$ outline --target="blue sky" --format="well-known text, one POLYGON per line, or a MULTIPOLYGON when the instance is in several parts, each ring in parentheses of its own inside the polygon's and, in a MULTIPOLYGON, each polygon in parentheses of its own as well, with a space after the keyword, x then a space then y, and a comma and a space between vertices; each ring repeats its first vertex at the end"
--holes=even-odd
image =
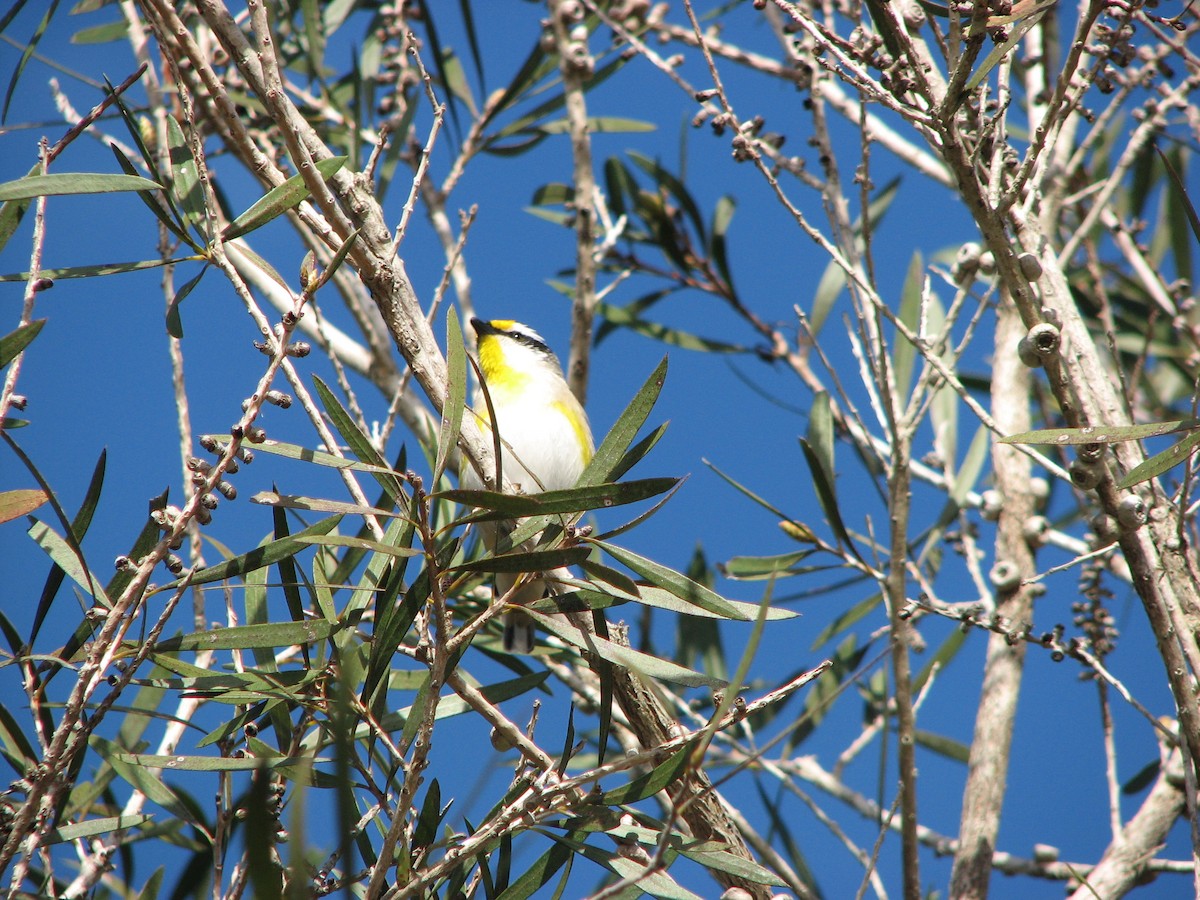
MULTIPOLYGON (((84 548, 99 569, 125 550, 144 521, 147 500, 169 486, 177 500, 181 483, 159 274, 150 272, 82 281, 63 280, 39 297, 36 315, 50 320, 25 360, 20 390, 29 397, 29 427, 12 433, 73 511, 96 459, 106 448, 109 468, 101 509, 84 548)), ((722 357, 671 349, 669 378, 652 422, 671 420, 664 441, 634 474, 689 476, 681 492, 650 522, 623 538, 626 547, 681 569, 699 545, 712 562, 797 549, 767 514, 707 469, 704 459, 828 537, 799 445, 811 396, 794 376, 748 355, 722 357)), ((728 139, 687 127, 695 104, 639 60, 588 98, 591 113, 657 121, 654 133, 596 135, 596 163, 634 148, 677 170, 683 147, 697 201, 706 212, 725 193, 737 196, 738 210, 728 237, 734 278, 745 302, 766 320, 794 325, 793 305, 809 308, 826 260, 780 208, 757 172, 730 162, 728 139)), ((1059 846, 1065 859, 1092 861, 1108 842, 1096 694, 1073 662, 1056 663, 1031 651, 1000 849, 1028 856, 1035 841, 1059 846)), ((573 262, 574 235, 526 211, 537 186, 570 178, 570 148, 561 136, 516 160, 480 158, 450 200, 450 210, 480 204, 466 253, 478 314, 529 322, 566 356, 568 304, 548 283, 573 262)), ((211 272, 182 308, 195 431, 226 432, 261 371, 262 358, 249 346, 258 333, 227 284, 211 272)), ((50 200, 45 267, 153 258, 156 224, 136 196, 50 200)), ((897 298, 913 251, 930 257, 976 235, 942 188, 906 173, 896 203, 881 226, 876 247, 882 292, 897 298)), ((99 99, 95 90, 35 59, 24 73, 0 140, 0 182, 22 176, 35 159, 39 136, 55 141, 65 126, 52 120, 47 80, 56 76, 81 112, 99 99)), ((876 589, 860 583, 835 595, 790 604, 804 616, 770 626, 753 672, 764 691, 785 674, 816 664, 833 648, 811 649, 812 639, 829 620, 876 589)), ((668 348, 635 335, 619 332, 596 349, 588 408, 594 430, 601 435, 668 348)), ((937 682, 920 714, 919 726, 969 743, 986 636, 977 632, 937 682)), ((1136 597, 1114 584, 1123 640, 1112 664, 1155 714, 1170 713, 1170 700, 1136 597)), ((477 26, 488 38, 485 63, 488 91, 506 83, 543 11, 539 5, 509 3, 480 10, 477 26)), ((0 558, 9 577, 2 608, 20 630, 31 618, 48 564, 16 521, 0 527, 0 558)), ((76 29, 112 16, 57 17, 40 51, 92 79, 122 80, 132 68, 124 45, 74 46, 66 42, 76 29)), ((784 804, 828 897, 847 896, 858 884, 859 870, 798 801, 784 804)), ((922 822, 944 833, 955 833, 964 767, 921 753, 922 822)), ((660 308, 667 323, 735 344, 756 338, 717 301, 686 292, 660 308)), ((766 109, 768 127, 802 134, 798 94, 743 78, 727 67, 730 88, 743 115, 766 109)), ((885 529, 877 493, 846 445, 839 445, 839 488, 850 527, 885 529)), ((290 463, 262 457, 236 478, 243 498, 277 483, 289 493, 337 492, 337 484, 290 463)), ((236 550, 246 548, 270 531, 270 513, 241 501, 221 509, 209 534, 236 550)), ((862 704, 852 695, 844 697, 802 750, 828 762, 856 733, 862 704)), ((424 226, 415 227, 401 250, 419 297, 431 297, 445 260, 424 226)), ((1142 719, 1120 702, 1115 707, 1123 780, 1155 756, 1154 740, 1142 719)), ((255 246, 294 282, 301 254, 282 224, 254 236, 255 246)), ((108 149, 85 137, 57 163, 57 171, 118 171, 108 149)), ((857 365, 848 354, 840 305, 821 338, 844 383, 857 384, 857 365)), ((262 423, 272 438, 312 445, 313 437, 298 411, 268 410, 262 423)), ((1038 628, 1069 621, 1073 578, 1069 573, 1038 603, 1038 628)), ((221 160, 222 188, 243 208, 260 194, 249 178, 221 160)), ((1059 897, 1062 885, 997 879, 994 896, 1059 897)), ((5 274, 28 267, 29 220, 0 256, 5 274)), ((21 285, 0 284, 0 333, 12 330, 20 312, 21 285)), ((820 798, 862 846, 871 846, 874 828, 832 801, 820 798)), ((7 450, 0 457, 0 488, 32 486, 19 464, 7 450)), ((878 756, 872 752, 856 763, 855 786, 874 797, 878 756)), ((0 671, 0 703, 23 709, 13 668, 0 671)), ((886 884, 898 886, 897 840, 888 838, 880 861, 886 884)), ((758 601, 763 584, 721 582, 717 588, 735 599, 758 601)), ((925 858, 924 880, 944 890, 950 862, 925 858)), ((921 629, 932 651, 954 630, 948 623, 929 621, 921 629)), ((805 214, 824 222, 818 197, 795 189, 805 214)), ((1138 896, 1178 896, 1179 882, 1162 879, 1138 896)), ((732 37, 766 47, 771 37, 760 24, 732 37)), ((732 625, 723 634, 732 659, 749 630, 732 625)), ((964 368, 987 372, 986 335, 964 368)), ((876 185, 901 169, 877 151, 876 185)), ((445 16, 443 42, 462 47, 454 16, 445 16)), ((368 388, 363 395, 370 421, 387 408, 368 388)), ((19 54, 0 44, 0 70, 7 78, 19 54)), ((963 409, 960 458, 977 427, 963 409)), ((453 132, 448 129, 433 173, 444 174, 453 132)), ((399 183, 388 196, 387 213, 397 220, 403 192, 399 183)), ((659 615, 655 639, 667 647, 674 625, 659 615)), ((559 690, 546 719, 561 722, 566 696, 559 690)), ((1186 835, 1177 827, 1170 854, 1186 858, 1186 835)), ((639 296, 636 281, 612 296, 616 304, 639 296)), ((845 131, 846 168, 856 162, 857 144, 845 131)), ((782 596, 811 586, 790 580, 775 587, 782 596)), ((63 622, 74 622, 73 598, 62 595, 63 622)), ((745 779, 732 794, 756 806, 745 779)), ((302 370, 328 376, 329 369, 314 358, 302 370)), ((624 521, 618 511, 599 517, 602 527, 624 521)), ((941 503, 933 491, 917 491, 919 503, 941 503)), ((691 67, 686 76, 707 86, 705 72, 691 67)), ((788 146, 788 151, 814 160, 811 148, 788 146)), ((890 798, 895 777, 882 775, 883 792, 890 798)), ((336 66, 351 52, 347 45, 331 55, 336 66)), ((464 725, 463 741, 486 739, 464 725)), ((108 118, 103 128, 121 136, 120 124, 108 118)), ((197 270, 180 267, 177 285, 197 270)), ((1045 566, 1065 560, 1047 551, 1045 566)), ((208 617, 222 617, 216 599, 208 617)))

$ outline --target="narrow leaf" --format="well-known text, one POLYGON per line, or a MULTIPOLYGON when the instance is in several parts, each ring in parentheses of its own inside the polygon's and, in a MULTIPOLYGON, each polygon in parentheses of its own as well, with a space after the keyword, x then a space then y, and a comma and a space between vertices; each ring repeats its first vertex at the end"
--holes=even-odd
POLYGON ((30 344, 40 332, 47 319, 40 319, 29 322, 0 338, 0 368, 6 366, 30 344))
POLYGON ((51 196, 155 190, 163 190, 162 185, 136 175, 91 173, 55 173, 43 175, 35 175, 0 184, 0 201, 29 199, 41 196, 51 196))
MULTIPOLYGON (((297 206, 310 196, 302 174, 297 174, 273 188, 226 227, 220 236, 224 242, 246 234, 264 225, 285 212, 297 206)), ((316 161, 314 165, 325 181, 345 165, 347 156, 337 156, 316 161)))
POLYGON ((163 653, 182 651, 222 650, 289 647, 320 642, 344 627, 340 622, 313 619, 299 622, 268 623, 215 629, 181 636, 161 641, 156 646, 156 651, 163 653))

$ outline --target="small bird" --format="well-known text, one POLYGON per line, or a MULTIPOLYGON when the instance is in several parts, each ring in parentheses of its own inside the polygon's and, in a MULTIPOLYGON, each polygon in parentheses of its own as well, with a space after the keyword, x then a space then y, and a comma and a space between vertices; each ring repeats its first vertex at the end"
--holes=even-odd
MULTIPOLYGON (((513 320, 470 320, 476 334, 478 358, 484 384, 476 392, 472 403, 485 428, 497 427, 501 441, 501 464, 504 480, 528 494, 573 488, 594 454, 594 442, 585 412, 567 384, 560 363, 538 332, 513 320), (488 422, 488 408, 483 395, 484 385, 491 402, 496 422, 488 422)), ((505 615, 504 648, 509 653, 529 653, 534 646, 533 622, 519 613, 511 612, 505 615)), ((518 607, 541 600, 547 590, 546 579, 540 576, 529 580, 508 601, 518 607)), ((507 596, 520 577, 514 574, 497 573, 496 588, 499 596, 507 596)), ((477 490, 483 486, 473 468, 465 464, 459 478, 464 488, 477 490)), ((480 531, 489 549, 496 550, 497 528, 485 525, 480 531)))

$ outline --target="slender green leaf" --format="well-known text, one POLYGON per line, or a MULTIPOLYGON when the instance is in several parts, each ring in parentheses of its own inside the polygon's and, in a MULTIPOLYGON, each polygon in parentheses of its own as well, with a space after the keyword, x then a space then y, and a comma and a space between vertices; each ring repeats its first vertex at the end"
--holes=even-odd
POLYGON ((451 306, 448 310, 446 319, 447 335, 447 358, 448 384, 446 400, 443 405, 441 424, 433 473, 433 484, 441 480, 450 452, 457 444, 465 409, 467 374, 466 355, 462 331, 455 309, 451 306))
POLYGON ((624 786, 603 793, 598 802, 610 805, 621 805, 634 803, 653 796, 666 788, 686 775, 693 748, 690 744, 685 746, 647 773, 632 780, 624 786))
POLYGON ((345 626, 336 621, 311 619, 299 622, 270 623, 221 628, 189 634, 161 641, 155 647, 160 654, 181 651, 227 650, 244 650, 258 648, 277 648, 316 643, 325 640, 345 626))
POLYGON ((451 567, 450 571, 502 573, 519 573, 548 571, 559 567, 576 565, 589 554, 585 547, 571 547, 554 549, 491 555, 461 563, 451 567))
POLYGON ((857 556, 857 550, 842 520, 836 490, 836 468, 834 462, 834 427, 829 397, 826 392, 819 392, 814 398, 810 413, 807 437, 801 440, 802 448, 812 476, 814 489, 826 518, 839 542, 857 556))
POLYGON ((505 494, 493 491, 455 489, 439 492, 436 496, 489 512, 469 516, 466 521, 485 521, 550 514, 560 514, 612 508, 642 501, 669 491, 679 483, 679 478, 651 478, 619 483, 599 484, 582 487, 524 495, 505 494))
POLYGON ((1077 428, 1057 428, 1030 431, 1000 438, 999 443, 1075 445, 1096 443, 1105 444, 1144 439, 1185 431, 1192 431, 1200 428, 1200 419, 1187 419, 1130 426, 1092 426, 1077 428))
MULTIPOLYGON (((60 0, 51 0, 43 16, 30 39, 25 44, 20 58, 9 82, 5 95, 2 112, 0 112, 0 124, 7 122, 7 115, 20 78, 27 64, 33 57, 58 7, 60 0)), ((20 7, 24 3, 18 3, 16 8, 20 7)))
POLYGON ((29 322, 0 338, 0 368, 6 366, 18 355, 25 350, 40 332, 47 319, 40 319, 29 322))
POLYGON ((81 29, 73 34, 70 39, 70 43, 76 45, 90 45, 108 43, 125 39, 128 34, 128 23, 123 17, 114 21, 81 29))
POLYGON ((587 486, 600 484, 610 480, 613 471, 619 464, 626 451, 647 419, 656 402, 664 384, 667 372, 668 362, 665 356, 617 420, 597 450, 592 460, 581 476, 578 486, 587 486))
POLYGON ((587 650, 615 665, 624 667, 653 678, 659 678, 675 684, 692 687, 725 688, 725 682, 668 661, 612 642, 591 634, 585 634, 554 617, 547 616, 528 608, 524 613, 537 621, 541 627, 576 647, 587 650))
POLYGON ((1193 431, 1170 448, 1146 460, 1127 473, 1119 482, 1118 487, 1127 488, 1159 476, 1180 463, 1193 454, 1200 443, 1200 431, 1193 431))
MULTIPOLYGON (((1 253, 17 229, 30 203, 30 197, 22 200, 4 202, 0 207, 0 251, 1 253)), ((40 161, 29 170, 26 177, 37 175, 43 171, 42 165, 40 161)))
MULTIPOLYGON (((200 260, 204 257, 191 256, 185 257, 128 262, 108 263, 93 265, 39 270, 39 277, 54 281, 66 279, 99 277, 116 274, 159 268, 184 262, 200 260)), ((31 272, 0 274, 0 283, 26 281, 31 277, 31 272)))
POLYGON ((34 198, 41 196, 54 196, 154 190, 163 190, 162 186, 155 182, 135 175, 92 173, 55 173, 42 175, 34 175, 0 184, 0 201, 19 200, 34 198))
POLYGON ((362 461, 374 467, 372 474, 388 496, 401 511, 407 509, 408 501, 401 478, 392 472, 386 461, 376 449, 369 436, 364 433, 338 400, 335 394, 323 380, 314 374, 313 381, 322 404, 336 429, 346 441, 352 453, 362 461))
POLYGON ((207 264, 201 268, 199 273, 183 285, 175 294, 168 306, 166 317, 166 326, 169 335, 177 339, 182 339, 184 335, 179 309, 182 303, 198 285, 208 268, 207 264))
POLYGON ((53 830, 46 840, 47 844, 62 843, 91 838, 121 830, 130 830, 152 821, 154 817, 144 814, 120 815, 86 820, 61 826, 53 830))
POLYGON ((290 495, 281 495, 273 491, 263 491, 251 496, 250 502, 280 508, 297 509, 346 515, 379 516, 396 516, 402 513, 361 505, 356 503, 290 495))
POLYGON ((706 587, 682 574, 626 549, 609 543, 595 540, 589 542, 598 546, 615 559, 655 585, 683 600, 722 618, 744 621, 744 616, 722 597, 706 587))
POLYGON ((295 766, 329 761, 300 756, 217 757, 174 755, 159 755, 128 753, 118 753, 113 757, 133 766, 155 769, 182 771, 209 772, 236 772, 278 768, 282 766, 295 766))
POLYGON ((13 490, 0 492, 0 523, 8 522, 30 513, 48 501, 49 497, 42 489, 15 489, 13 490))
MULTIPOLYGON (((911 331, 916 332, 921 309, 925 267, 922 253, 918 250, 913 253, 901 293, 898 317, 911 331)), ((893 351, 893 365, 894 381, 899 397, 906 397, 910 395, 916 349, 903 335, 897 334, 893 351)))
POLYGON ((683 182, 673 174, 664 169, 658 161, 635 151, 628 151, 627 155, 631 161, 656 182, 658 187, 676 200, 690 221, 701 244, 707 244, 706 229, 698 206, 683 182))
POLYGON ((197 162, 193 154, 187 136, 174 116, 168 114, 166 118, 168 150, 172 173, 171 186, 173 195, 188 224, 207 239, 207 208, 197 162))
MULTIPOLYGON (((338 526, 342 516, 334 515, 282 540, 272 541, 245 553, 220 563, 194 570, 189 577, 189 585, 200 585, 237 577, 260 568, 275 565, 284 557, 293 556, 307 546, 300 538, 306 536, 327 534, 338 526)), ((174 582, 161 589, 170 589, 177 586, 179 582, 174 582)))
MULTIPOLYGON (((221 237, 224 242, 252 232, 306 200, 311 195, 302 174, 297 174, 273 188, 232 221, 223 231, 221 237)), ((347 156, 336 156, 317 161, 313 164, 323 179, 327 180, 343 167, 347 160, 347 156)))
POLYGON ((78 549, 51 528, 43 523, 35 520, 29 529, 28 534, 66 574, 102 607, 107 608, 111 607, 111 602, 104 588, 96 577, 86 569, 78 549))

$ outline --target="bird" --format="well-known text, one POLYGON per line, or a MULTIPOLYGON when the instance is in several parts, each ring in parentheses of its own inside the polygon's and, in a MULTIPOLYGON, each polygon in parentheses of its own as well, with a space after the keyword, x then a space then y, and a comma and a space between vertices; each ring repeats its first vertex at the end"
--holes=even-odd
MULTIPOLYGON (((594 441, 586 413, 565 380, 561 364, 538 331, 513 320, 471 318, 482 382, 473 394, 473 408, 486 432, 495 427, 500 437, 501 490, 506 483, 527 494, 573 488, 594 455, 594 441), (484 395, 485 388, 495 418, 492 422, 484 395)), ((529 654, 534 646, 533 621, 512 610, 505 615, 503 645, 506 652, 529 654)), ((530 577, 507 601, 517 607, 541 600, 548 588, 545 576, 530 577)), ((521 576, 513 573, 496 573, 497 596, 507 597, 521 576)), ((476 490, 483 486, 472 466, 463 464, 459 482, 465 489, 476 490)), ((480 534, 489 550, 495 551, 499 535, 496 525, 484 523, 480 534)))

